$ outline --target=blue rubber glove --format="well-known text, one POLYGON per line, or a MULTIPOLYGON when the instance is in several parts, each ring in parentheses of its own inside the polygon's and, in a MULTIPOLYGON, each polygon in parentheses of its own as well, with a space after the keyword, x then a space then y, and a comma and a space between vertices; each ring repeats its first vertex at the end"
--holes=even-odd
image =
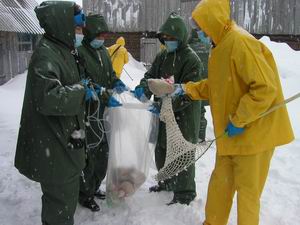
POLYGON ((113 88, 118 94, 124 93, 123 92, 128 90, 128 89, 124 83, 120 80, 118 80, 115 84, 113 88))
POLYGON ((117 107, 122 106, 122 104, 112 96, 110 96, 108 103, 108 107, 117 107))
POLYGON ((148 110, 149 111, 154 114, 158 116, 159 116, 160 112, 160 109, 158 105, 156 104, 154 104, 150 106, 148 110))
POLYGON ((232 137, 243 133, 245 130, 246 129, 242 128, 235 127, 230 121, 225 131, 229 137, 232 137))
POLYGON ((93 99, 97 98, 95 96, 96 94, 93 89, 87 87, 86 89, 85 87, 85 93, 86 91, 85 97, 85 101, 95 100, 93 99))
POLYGON ((83 79, 82 78, 81 83, 84 86, 85 90, 85 101, 90 101, 91 99, 95 99, 96 95, 95 97, 96 94, 95 92, 92 88, 88 87, 90 86, 90 80, 88 79, 83 79))
POLYGON ((100 85, 96 84, 94 84, 94 89, 95 91, 98 95, 101 94, 102 91, 102 87, 100 85))
POLYGON ((90 83, 90 80, 88 79, 82 79, 80 82, 86 89, 90 83))
POLYGON ((141 100, 144 95, 144 88, 142 87, 138 87, 133 91, 132 91, 135 97, 139 100, 141 100))
POLYGON ((183 85, 181 84, 174 84, 174 90, 172 94, 171 93, 171 97, 181 96, 185 95, 185 90, 184 92, 183 85))

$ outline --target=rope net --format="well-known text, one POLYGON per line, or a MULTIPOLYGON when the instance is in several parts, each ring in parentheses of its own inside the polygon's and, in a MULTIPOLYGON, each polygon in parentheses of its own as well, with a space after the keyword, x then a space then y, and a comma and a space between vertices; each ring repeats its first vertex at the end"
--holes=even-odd
POLYGON ((210 141, 205 141, 199 144, 194 144, 186 140, 183 136, 176 121, 173 110, 172 105, 172 98, 168 96, 163 98, 161 111, 160 116, 160 120, 166 124, 167 147, 166 158, 164 167, 159 170, 157 174, 154 178, 158 181, 162 181, 170 178, 176 175, 182 171, 187 169, 191 165, 195 163, 209 148, 213 144, 214 140, 210 141))

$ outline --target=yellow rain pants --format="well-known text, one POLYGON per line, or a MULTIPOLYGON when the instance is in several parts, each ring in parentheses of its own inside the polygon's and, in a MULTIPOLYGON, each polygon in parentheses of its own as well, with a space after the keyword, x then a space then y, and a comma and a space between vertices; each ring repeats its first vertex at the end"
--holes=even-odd
POLYGON ((268 173, 271 159, 274 151, 273 149, 252 155, 234 156, 216 156, 216 160, 215 167, 210 180, 208 191, 207 201, 205 210, 206 218, 204 225, 226 225, 227 223, 231 208, 234 195, 237 191, 238 225, 258 225, 259 223, 260 199, 268 173))

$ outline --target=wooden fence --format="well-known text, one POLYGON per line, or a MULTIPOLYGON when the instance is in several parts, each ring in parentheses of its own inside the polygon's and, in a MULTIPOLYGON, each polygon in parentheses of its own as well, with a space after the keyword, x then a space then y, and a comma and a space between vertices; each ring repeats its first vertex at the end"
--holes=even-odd
MULTIPOLYGON (((156 31, 165 20, 171 11, 178 11, 184 17, 187 22, 194 7, 198 4, 199 0, 84 0, 83 3, 84 8, 87 13, 100 13, 104 15, 111 29, 117 32, 149 32, 156 31)), ((300 35, 300 0, 231 0, 232 17, 240 25, 252 33, 259 34, 294 35, 300 35)))

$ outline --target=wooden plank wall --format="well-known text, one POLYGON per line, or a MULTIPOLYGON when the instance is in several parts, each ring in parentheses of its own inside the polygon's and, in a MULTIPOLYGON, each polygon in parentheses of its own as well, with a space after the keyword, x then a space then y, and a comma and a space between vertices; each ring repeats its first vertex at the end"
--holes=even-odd
POLYGON ((150 38, 143 38, 140 40, 141 52, 141 56, 140 54, 141 61, 145 63, 147 67, 147 65, 151 65, 151 64, 154 60, 157 54, 160 50, 160 46, 161 44, 158 39, 150 38))
POLYGON ((181 7, 180 14, 184 19, 189 30, 190 30, 189 19, 191 16, 191 14, 196 5, 200 2, 199 1, 191 0, 181 0, 181 7))
POLYGON ((4 83, 18 74, 23 73, 28 67, 29 62, 32 54, 32 52, 19 52, 18 49, 18 42, 17 35, 16 33, 8 32, 0 32, 0 85, 4 83))
POLYGON ((177 11, 180 7, 180 0, 110 0, 105 2, 104 0, 83 0, 83 8, 87 14, 92 13, 100 13, 104 15, 112 31, 121 32, 133 32, 156 31, 165 20, 172 11, 177 11), (106 3, 109 2, 110 4, 106 3))
MULTIPOLYGON (((180 14, 184 17, 187 23, 193 9, 199 1, 197 0, 105 0, 83 0, 83 6, 87 13, 92 12, 101 13, 105 15, 108 22, 113 31, 120 32, 135 32, 156 31, 165 20, 171 11, 180 11, 180 14)), ((232 12, 232 17, 240 25, 252 33, 260 34, 295 35, 300 35, 300 0, 231 0, 232 12)))
POLYGON ((240 25, 252 33, 261 34, 288 35, 300 35, 300 23, 299 25, 300 17, 300 0, 231 0, 232 12, 232 18, 240 25))
POLYGON ((295 0, 296 4, 295 5, 294 11, 295 9, 295 15, 293 19, 295 22, 295 32, 296 34, 300 34, 300 2, 299 0, 295 0))

